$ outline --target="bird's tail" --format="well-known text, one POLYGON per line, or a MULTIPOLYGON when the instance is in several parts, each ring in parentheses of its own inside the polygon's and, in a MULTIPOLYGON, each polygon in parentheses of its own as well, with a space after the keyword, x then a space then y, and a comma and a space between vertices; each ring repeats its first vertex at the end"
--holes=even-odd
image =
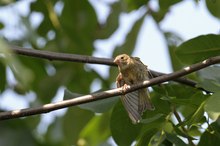
POLYGON ((154 110, 155 108, 151 101, 150 96, 148 89, 142 89, 140 90, 139 91, 139 101, 138 105, 139 103, 138 108, 139 106, 138 110, 140 114, 144 114, 142 113, 146 110, 154 110))
POLYGON ((150 97, 149 93, 147 89, 141 89, 141 91, 139 90, 129 93, 128 93, 125 95, 121 96, 121 100, 130 118, 134 124, 139 123, 142 118, 141 117, 141 116, 146 109, 150 110, 154 110, 155 109, 150 99, 150 97))

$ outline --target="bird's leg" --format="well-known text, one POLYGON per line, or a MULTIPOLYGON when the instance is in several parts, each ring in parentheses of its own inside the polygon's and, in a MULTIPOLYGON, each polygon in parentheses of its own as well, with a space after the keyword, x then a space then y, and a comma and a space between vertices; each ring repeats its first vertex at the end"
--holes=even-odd
POLYGON ((122 86, 123 86, 124 82, 123 78, 122 77, 121 73, 120 72, 116 79, 116 84, 118 88, 122 86))
POLYGON ((126 84, 124 80, 123 79, 121 72, 117 77, 116 79, 116 83, 118 88, 121 87, 122 87, 123 92, 126 92, 126 90, 130 89, 130 85, 126 84))

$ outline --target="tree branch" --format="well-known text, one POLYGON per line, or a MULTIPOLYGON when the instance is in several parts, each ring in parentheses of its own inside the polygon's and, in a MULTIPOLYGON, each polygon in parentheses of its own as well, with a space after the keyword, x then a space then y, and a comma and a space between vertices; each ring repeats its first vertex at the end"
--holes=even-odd
POLYGON ((85 63, 96 64, 101 64, 105 65, 116 66, 116 65, 113 61, 113 59, 101 58, 89 56, 84 55, 80 55, 64 53, 60 53, 48 51, 35 50, 35 49, 28 48, 24 48, 16 46, 10 46, 11 50, 18 54, 28 56, 45 59, 47 59, 51 61, 54 60, 66 61, 77 62, 85 63))
POLYGON ((44 113, 48 113, 48 112, 68 107, 77 105, 94 101, 103 99, 108 98, 119 95, 123 95, 141 88, 145 88, 154 85, 169 81, 186 75, 199 70, 208 66, 215 64, 220 63, 220 56, 216 56, 218 57, 213 57, 203 61, 184 68, 178 71, 168 74, 164 75, 148 80, 142 82, 138 84, 132 85, 130 89, 124 90, 122 88, 118 88, 101 92, 95 93, 89 95, 81 96, 80 97, 67 100, 54 103, 46 104, 41 107, 39 107, 23 109, 16 110, 5 112, 0 113, 0 120, 3 120, 16 118, 39 114, 44 113))
MULTIPOLYGON (((185 85, 193 87, 203 91, 207 93, 205 94, 209 94, 212 93, 212 92, 205 89, 201 87, 198 87, 196 86, 197 84, 198 83, 193 80, 182 77, 181 78, 171 79, 174 81, 182 84, 186 84, 185 85)), ((164 73, 159 72, 151 70, 150 71, 154 78, 155 77, 162 76, 163 75, 167 75, 164 73)))
MULTIPOLYGON (((36 50, 29 48, 24 48, 16 46, 12 46, 11 44, 10 48, 16 53, 22 55, 34 57, 39 58, 47 59, 51 61, 54 60, 66 61, 75 62, 87 63, 94 64, 100 64, 104 65, 117 66, 113 61, 113 59, 101 58, 89 56, 81 55, 70 54, 64 53, 59 53, 48 51, 44 51, 36 50)), ((174 81, 193 87, 197 88, 196 85, 197 84, 195 81, 184 78, 177 78, 172 80, 174 80, 174 81)), ((165 75, 165 73, 158 72, 156 71, 150 70, 151 74, 155 77, 165 75)), ((202 88, 199 88, 201 90, 205 91, 206 93, 210 93, 210 92, 202 88)))

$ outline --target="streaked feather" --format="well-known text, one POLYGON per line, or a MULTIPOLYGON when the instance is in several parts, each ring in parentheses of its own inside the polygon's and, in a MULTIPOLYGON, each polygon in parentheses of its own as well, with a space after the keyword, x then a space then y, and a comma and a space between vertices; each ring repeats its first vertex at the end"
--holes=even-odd
POLYGON ((125 108, 128 113, 129 116, 133 123, 138 123, 141 119, 141 114, 138 109, 139 107, 138 91, 134 91, 136 92, 132 92, 125 95, 121 96, 121 100, 125 108))

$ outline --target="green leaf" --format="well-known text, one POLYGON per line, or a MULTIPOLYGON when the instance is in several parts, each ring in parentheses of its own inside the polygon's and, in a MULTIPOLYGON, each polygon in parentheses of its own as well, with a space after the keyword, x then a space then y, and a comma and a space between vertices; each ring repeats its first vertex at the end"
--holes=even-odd
POLYGON ((29 88, 30 83, 33 81, 33 73, 30 69, 26 67, 14 56, 12 51, 11 51, 10 47, 4 40, 0 38, 0 54, 2 54, 2 62, 6 65, 4 66, 9 66, 15 77, 17 81, 17 84, 23 92, 27 91, 29 88))
MULTIPOLYGON (((167 100, 171 103, 177 105, 187 105, 190 101, 190 99, 178 99, 170 97, 165 100, 167 100)), ((161 99, 164 100, 166 99, 162 97, 161 99)))
POLYGON ((161 95, 160 97, 162 100, 169 101, 171 103, 179 105, 187 105, 194 106, 191 103, 192 96, 193 96, 198 93, 198 90, 195 89, 187 86, 173 83, 169 83, 171 84, 164 84, 160 86, 155 86, 153 87, 154 91, 161 95))
MULTIPOLYGON (((159 117, 159 115, 163 115, 165 116, 160 116, 162 117, 158 118, 158 120, 162 120, 166 119, 163 117, 169 115, 171 111, 170 104, 166 101, 160 99, 161 95, 154 93, 152 93, 150 94, 152 102, 155 107, 155 110, 151 111, 147 110, 142 117, 144 119, 149 119, 154 118, 152 119, 156 120, 154 119, 156 115, 156 119, 158 114, 159 117)), ((155 122, 154 120, 153 124, 155 122)))
POLYGON ((203 79, 203 81, 199 81, 197 85, 196 85, 199 89, 201 87, 211 92, 218 92, 220 88, 220 82, 219 84, 216 80, 208 79, 203 79))
POLYGON ((159 131, 155 134, 154 134, 149 143, 148 146, 157 146, 162 144, 166 137, 165 133, 163 131, 159 131))
POLYGON ((216 92, 211 96, 209 98, 206 102, 204 106, 204 108, 205 110, 212 119, 215 120, 220 116, 220 105, 219 107, 220 103, 220 92, 218 92, 220 91, 216 92))
POLYGON ((172 6, 176 4, 177 3, 181 2, 181 0, 168 0, 170 1, 159 0, 159 3, 160 9, 167 9, 172 6))
POLYGON ((198 91, 190 97, 191 99, 190 103, 195 106, 194 107, 194 108, 198 108, 209 96, 210 95, 205 95, 200 91, 198 91))
POLYGON ((209 126, 210 128, 210 129, 205 131, 202 135, 198 144, 198 146, 218 146, 220 142, 220 131, 219 118, 217 121, 213 123, 209 126))
POLYGON ((164 132, 171 133, 173 132, 174 128, 172 123, 168 121, 165 121, 162 127, 162 129, 164 132))
POLYGON ((62 72, 61 76, 59 76, 60 80, 62 83, 67 85, 66 87, 71 90, 74 90, 74 92, 85 94, 88 94, 90 91, 90 86, 93 81, 94 81, 95 77, 94 78, 94 73, 85 70, 85 69, 83 65, 78 63, 73 63, 75 64, 69 63, 71 64, 65 65, 65 70, 64 68, 60 68, 60 69, 62 72), (65 76, 68 75, 67 77, 65 76), (62 80, 65 79, 64 81, 62 80))
POLYGON ((151 11, 151 15, 154 19, 156 22, 157 23, 161 22, 165 17, 168 12, 169 12, 169 8, 173 5, 181 1, 179 0, 168 0, 170 1, 159 0, 159 4, 160 8, 158 11, 151 11))
POLYGON ((0 30, 4 28, 4 24, 0 22, 0 30))
POLYGON ((182 107, 178 109, 181 114, 185 117, 184 122, 178 124, 178 126, 183 126, 188 125, 189 127, 195 124, 202 124, 205 122, 203 121, 204 115, 204 109, 203 109, 205 101, 206 101, 207 97, 202 92, 198 92, 196 93, 190 97, 190 100, 189 100, 187 105, 181 106, 182 107))
POLYGON ((204 115, 204 106, 206 102, 204 101, 193 114, 190 118, 190 119, 184 122, 186 125, 191 126, 193 124, 200 122, 204 115))
POLYGON ((145 146, 149 144, 152 139, 153 136, 159 131, 165 128, 166 130, 170 129, 166 126, 165 126, 167 114, 169 114, 169 110, 168 112, 169 107, 167 103, 162 100, 160 100, 158 95, 152 95, 152 94, 150 95, 154 98, 153 99, 152 101, 155 107, 155 110, 153 111, 146 111, 142 117, 143 117, 143 120, 140 122, 143 123, 143 127, 142 128, 140 133, 139 131, 139 137, 137 141, 137 145, 140 146, 145 146))
POLYGON ((158 129, 163 129, 164 123, 166 122, 165 119, 166 121, 165 117, 166 119, 165 115, 164 115, 160 117, 157 116, 160 115, 161 114, 157 112, 159 111, 156 111, 154 114, 149 114, 151 115, 147 114, 150 112, 146 112, 146 115, 150 115, 148 116, 149 118, 147 119, 148 118, 143 119, 144 122, 143 123, 142 132, 140 133, 144 133, 150 130, 155 128, 158 129), (155 113, 158 113, 157 115, 155 113), (147 120, 149 119, 149 121, 147 120))
POLYGON ((94 116, 95 115, 91 112, 86 110, 83 110, 77 107, 72 107, 74 108, 68 108, 68 110, 64 117, 62 117, 63 121, 62 120, 63 138, 64 138, 63 141, 66 141, 66 145, 77 145, 80 139, 80 132, 84 129, 85 125, 89 123, 89 122, 94 116))
POLYGON ((85 141, 87 145, 99 145, 107 140, 108 137, 110 137, 109 121, 110 115, 109 113, 106 113, 101 115, 95 116, 89 121, 89 122, 83 129, 80 134, 80 139, 85 141))
POLYGON ((86 54, 90 55, 92 53, 93 49, 93 42, 95 39, 94 35, 97 27, 98 22, 97 21, 97 16, 94 9, 89 2, 90 1, 80 1, 64 0, 64 6, 61 14, 59 18, 61 26, 62 31, 64 31, 65 37, 67 37, 65 41, 69 42, 66 44, 71 44, 72 46, 67 45, 64 47, 71 48, 67 51, 81 54, 86 54))
MULTIPOLYGON (((89 110, 96 113, 102 113, 107 111, 111 109, 109 108, 112 108, 114 104, 118 101, 119 98, 117 97, 111 97, 113 98, 109 98, 101 100, 95 101, 88 103, 82 104, 77 107, 79 107, 83 109, 89 110)), ((82 94, 74 93, 66 89, 65 88, 64 95, 63 99, 65 100, 73 98, 78 98, 76 97, 82 96, 82 94)))
POLYGON ((191 64, 199 62, 204 60, 210 57, 217 56, 219 53, 220 55, 220 35, 210 34, 206 35, 203 35, 189 40, 181 44, 176 50, 176 54, 178 58, 183 62, 181 63, 190 64, 191 64))
POLYGON ((13 120, 1 121, 0 128, 0 144, 3 145, 11 146, 20 145, 24 146, 39 145, 39 146, 41 145, 35 137, 33 133, 33 129, 29 128, 28 127, 26 124, 26 120, 22 119, 24 120, 19 119, 15 119, 13 120))
POLYGON ((169 47, 169 52, 172 65, 173 70, 175 71, 183 68, 184 67, 182 63, 180 61, 176 55, 175 50, 178 45, 183 42, 183 39, 177 34, 173 32, 164 32, 165 40, 166 38, 168 49, 169 47))
POLYGON ((52 97, 53 98, 57 91, 57 88, 54 88, 57 84, 54 83, 57 81, 57 77, 55 81, 52 76, 48 76, 46 69, 48 64, 43 60, 30 57, 26 56, 17 56, 17 57, 22 64, 32 71, 33 75, 33 80, 31 84, 29 85, 29 89, 34 91, 37 95, 38 99, 43 103, 47 103, 51 101, 52 97))
MULTIPOLYGON (((188 120, 192 120, 192 117, 199 108, 204 101, 209 97, 209 95, 205 95, 200 91, 197 92, 191 96, 190 95, 190 100, 189 100, 187 105, 182 106, 178 109, 185 118, 185 122, 190 121, 188 120)), ((195 120, 199 123, 200 123, 202 122, 198 119, 199 120, 195 120)), ((203 121, 202 125, 204 123, 203 121)))
POLYGON ((150 118, 143 119, 142 118, 141 123, 147 124, 155 121, 156 120, 157 120, 162 117, 164 117, 164 114, 159 114, 161 113, 157 114, 154 116, 150 118))
POLYGON ((181 136, 185 138, 190 138, 192 140, 196 140, 194 138, 189 136, 189 135, 182 131, 182 130, 179 125, 180 124, 176 125, 173 124, 173 126, 175 133, 179 136, 181 136))
POLYGON ((137 0, 139 1, 133 0, 124 0, 125 3, 127 7, 128 11, 136 10, 142 6, 146 6, 149 0, 137 0))
POLYGON ((6 83, 6 68, 0 61, 0 80, 1 78, 0 87, 0 93, 5 89, 6 83))
POLYGON ((171 143, 176 145, 177 146, 189 146, 183 142, 178 136, 174 134, 166 133, 166 137, 171 143))
POLYGON ((210 66, 212 67, 208 67, 199 71, 198 70, 198 74, 201 79, 202 80, 198 82, 197 86, 200 87, 201 87, 209 91, 216 92, 218 92, 220 89, 220 75, 219 77, 220 71, 220 67, 218 66, 210 66))
POLYGON ((97 35, 97 38, 102 39, 104 39, 110 37, 118 27, 119 25, 119 17, 121 13, 122 2, 120 1, 116 2, 111 5, 111 11, 106 21, 106 23, 97 28, 97 32, 94 34, 97 35))
POLYGON ((217 66, 211 66, 198 71, 198 75, 202 78, 211 79, 215 80, 220 81, 220 67, 216 65, 217 66))
POLYGON ((114 140, 117 144, 118 145, 131 145, 137 137, 141 129, 142 125, 140 124, 132 124, 131 120, 129 119, 128 115, 123 106, 121 102, 118 102, 115 106, 112 112, 111 118, 110 121, 110 127, 112 135, 112 136, 114 140))
POLYGON ((214 16, 218 18, 220 18, 220 8, 219 10, 220 6, 220 1, 218 0, 206 0, 206 5, 210 13, 214 16))
MULTIPOLYGON (((198 127, 196 123, 195 125, 191 126, 189 130, 188 129, 188 134, 194 137, 195 137, 198 136, 196 137, 201 136, 202 132, 199 130, 201 130, 199 126, 198 127)), ((204 116, 203 120, 204 118, 204 124, 206 122, 206 118, 204 116)))
POLYGON ((145 131, 137 141, 137 142, 136 146, 144 146, 148 145, 152 137, 152 136, 156 134, 157 130, 156 128, 152 128, 152 129, 145 131))
POLYGON ((49 17, 49 13, 46 6, 46 2, 41 0, 37 0, 39 1, 33 1, 30 6, 31 11, 34 12, 41 12, 39 13, 43 14, 44 18, 43 16, 43 20, 40 24, 37 30, 38 34, 42 36, 46 36, 46 34, 47 34, 49 30, 54 29, 54 28, 51 21, 49 17))

